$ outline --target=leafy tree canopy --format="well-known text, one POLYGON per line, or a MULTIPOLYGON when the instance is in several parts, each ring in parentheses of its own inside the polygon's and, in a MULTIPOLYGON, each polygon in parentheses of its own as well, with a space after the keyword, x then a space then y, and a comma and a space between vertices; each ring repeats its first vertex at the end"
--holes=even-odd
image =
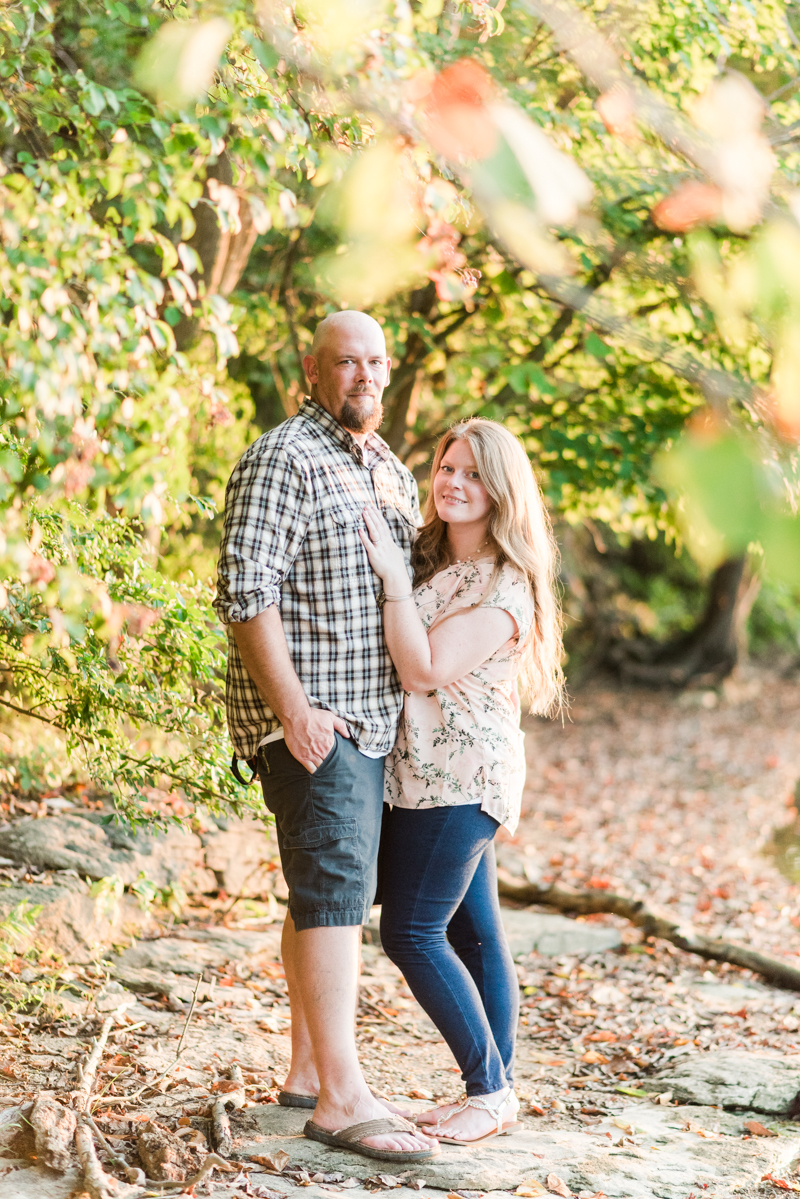
POLYGON ((210 605, 211 546, 227 473, 253 434, 294 411, 303 388, 301 361, 319 317, 343 304, 368 306, 385 324, 395 365, 384 433, 410 466, 422 470, 438 435, 457 416, 476 413, 502 419, 526 440, 554 508, 569 520, 602 519, 624 533, 673 535, 680 515, 662 485, 680 485, 705 521, 694 519, 696 549, 712 554, 756 540, 791 548, 797 530, 781 507, 795 487, 793 448, 800 429, 796 316, 800 300, 800 234, 794 217, 798 96, 797 7, 782 0, 717 7, 709 2, 520 0, 506 8, 479 0, 309 0, 296 4, 168 4, 19 0, 2 8, 0 234, 0 468, 3 702, 60 726, 96 776, 118 783, 121 803, 133 804, 143 784, 165 775, 194 799, 212 803, 231 798, 220 698, 224 654, 210 605), (714 415, 663 464, 653 466, 704 404, 714 415), (708 500, 732 485, 745 500, 736 508, 708 500))

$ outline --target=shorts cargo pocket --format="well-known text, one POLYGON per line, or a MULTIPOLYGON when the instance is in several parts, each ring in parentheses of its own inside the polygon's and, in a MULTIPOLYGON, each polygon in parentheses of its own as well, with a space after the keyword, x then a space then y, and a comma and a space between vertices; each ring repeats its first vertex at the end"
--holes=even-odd
POLYGON ((299 831, 282 835, 284 872, 290 889, 292 907, 309 914, 313 912, 358 909, 364 902, 364 864, 356 819, 311 824, 299 831))

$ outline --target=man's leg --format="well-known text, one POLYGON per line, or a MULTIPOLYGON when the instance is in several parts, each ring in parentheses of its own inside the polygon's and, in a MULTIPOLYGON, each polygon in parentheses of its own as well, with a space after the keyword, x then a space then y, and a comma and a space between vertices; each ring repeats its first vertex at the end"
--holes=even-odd
MULTIPOLYGON (((352 744, 337 735, 335 749, 314 776, 294 761, 282 742, 269 746, 269 760, 261 775, 268 806, 275 815, 284 873, 289 887, 292 916, 287 916, 282 947, 292 1010, 294 1060, 284 1088, 311 1094, 317 1089, 311 1085, 312 1067, 316 1067, 320 1094, 312 1121, 328 1131, 390 1115, 385 1104, 371 1094, 359 1066, 355 1041, 355 1023, 362 922, 375 891, 374 881, 382 804, 382 760, 365 759, 352 744)), ((386 1134, 367 1139, 365 1144, 382 1149, 420 1152, 437 1144, 419 1132, 386 1134)))
POLYGON ((317 1096, 319 1089, 319 1080, 301 996, 301 989, 297 978, 296 955, 297 935, 291 915, 287 912, 284 923, 281 944, 281 951, 289 995, 291 1014, 291 1059, 290 1068, 284 1083, 284 1090, 298 1094, 317 1096))

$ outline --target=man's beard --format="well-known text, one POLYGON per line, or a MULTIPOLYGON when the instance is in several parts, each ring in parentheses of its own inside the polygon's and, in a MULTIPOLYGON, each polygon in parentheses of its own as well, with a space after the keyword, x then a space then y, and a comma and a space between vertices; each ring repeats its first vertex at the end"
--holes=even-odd
MULTIPOLYGON (((349 431, 360 434, 371 432, 379 427, 383 419, 383 406, 379 398, 373 398, 373 406, 368 412, 363 409, 348 398, 344 402, 338 418, 340 425, 349 431)), ((366 396, 360 397, 353 397, 354 401, 363 398, 372 398, 366 396)))

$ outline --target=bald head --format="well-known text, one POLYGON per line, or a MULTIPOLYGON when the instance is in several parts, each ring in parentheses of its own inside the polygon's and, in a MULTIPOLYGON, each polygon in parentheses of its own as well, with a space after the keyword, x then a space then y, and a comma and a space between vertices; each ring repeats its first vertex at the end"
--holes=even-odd
POLYGON ((345 310, 328 315, 316 327, 312 345, 311 354, 316 357, 323 348, 337 345, 340 340, 348 335, 360 335, 381 348, 384 356, 386 352, 384 335, 381 325, 368 314, 358 311, 345 310))
POLYGON ((391 362, 386 353, 385 339, 381 325, 373 318, 362 312, 347 310, 328 315, 316 328, 311 351, 303 361, 312 397, 359 441, 380 425, 383 414, 381 398, 388 381, 391 362))

